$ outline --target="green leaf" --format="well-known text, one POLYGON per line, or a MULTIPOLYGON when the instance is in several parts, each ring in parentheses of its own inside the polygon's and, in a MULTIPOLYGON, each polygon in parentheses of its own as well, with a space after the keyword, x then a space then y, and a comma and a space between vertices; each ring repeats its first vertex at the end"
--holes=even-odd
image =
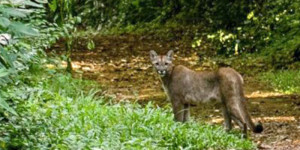
POLYGON ((7 68, 11 67, 13 65, 12 62, 12 61, 7 53, 4 49, 4 47, 3 49, 0 45, 0 55, 1 53, 0 58, 0 63, 6 67, 7 68))
POLYGON ((35 29, 31 27, 27 26, 24 24, 20 22, 14 22, 10 24, 9 29, 12 32, 16 35, 20 35, 18 34, 30 36, 35 36, 39 35, 39 34, 38 30, 35 29))
POLYGON ((24 3, 25 5, 39 8, 43 8, 43 5, 35 3, 31 1, 25 1, 24 3))
POLYGON ((4 99, 0 96, 0 108, 2 108, 7 111, 15 115, 17 115, 17 114, 14 109, 10 107, 4 99))
POLYGON ((8 74, 9 76, 9 73, 6 69, 2 68, 0 70, 0 78, 3 77, 7 76, 8 74))
POLYGON ((48 0, 35 0, 37 3, 46 4, 48 3, 48 0))
POLYGON ((48 4, 51 11, 54 12, 56 11, 57 7, 57 0, 53 0, 52 2, 48 4))
POLYGON ((25 14, 29 14, 35 11, 35 9, 18 9, 19 11, 25 14))
POLYGON ((12 8, 2 8, 1 10, 0 8, 0 12, 2 12, 5 16, 10 17, 16 17, 20 18, 25 17, 27 16, 25 12, 22 12, 22 9, 12 8))
POLYGON ((88 50, 92 50, 95 49, 95 45, 93 40, 89 40, 88 44, 87 45, 88 50))
POLYGON ((11 23, 9 19, 5 17, 0 17, 0 26, 4 27, 4 28, 8 27, 10 23, 11 23))

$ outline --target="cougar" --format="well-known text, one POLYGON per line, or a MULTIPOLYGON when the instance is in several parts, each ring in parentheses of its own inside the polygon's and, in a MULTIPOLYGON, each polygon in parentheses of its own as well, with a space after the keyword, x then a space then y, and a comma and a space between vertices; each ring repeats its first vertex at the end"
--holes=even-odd
POLYGON ((195 105, 213 100, 221 103, 224 120, 225 129, 228 131, 232 129, 232 119, 236 122, 243 131, 243 135, 247 136, 247 127, 255 133, 259 133, 263 131, 263 127, 261 123, 254 125, 250 115, 246 107, 246 100, 243 91, 243 78, 238 72, 231 68, 221 68, 214 72, 195 72, 182 65, 173 65, 173 50, 168 51, 167 55, 158 55, 154 50, 150 50, 150 58, 154 68, 160 76, 164 90, 171 102, 175 121, 184 122, 188 121, 190 113, 189 107, 195 105))

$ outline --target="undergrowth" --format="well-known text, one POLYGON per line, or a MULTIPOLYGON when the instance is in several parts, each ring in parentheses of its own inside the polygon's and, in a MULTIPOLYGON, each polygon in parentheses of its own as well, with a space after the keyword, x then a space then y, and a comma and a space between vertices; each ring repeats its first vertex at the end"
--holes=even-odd
POLYGON ((260 74, 259 79, 260 77, 261 81, 271 85, 275 90, 281 92, 289 94, 293 94, 300 93, 300 70, 282 70, 284 71, 267 72, 260 74))
POLYGON ((137 104, 128 103, 110 104, 106 97, 101 96, 99 86, 90 81, 74 79, 69 75, 56 70, 43 69, 38 67, 32 67, 30 71, 19 76, 24 82, 16 83, 18 86, 11 86, 7 87, 4 97, 9 99, 14 103, 13 107, 18 114, 17 116, 10 113, 4 113, 0 118, 0 149, 93 149, 97 148, 102 149, 206 149, 210 148, 217 149, 254 149, 253 142, 241 138, 239 134, 225 132, 222 127, 217 126, 213 126, 192 122, 184 124, 174 122, 171 109, 163 109, 154 106, 150 103, 144 107, 137 104))

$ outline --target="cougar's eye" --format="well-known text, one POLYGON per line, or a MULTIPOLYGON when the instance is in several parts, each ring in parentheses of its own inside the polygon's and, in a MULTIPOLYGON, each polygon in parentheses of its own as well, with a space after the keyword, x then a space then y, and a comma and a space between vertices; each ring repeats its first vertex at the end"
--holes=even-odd
POLYGON ((170 64, 166 62, 165 65, 166 65, 170 64))
POLYGON ((157 63, 156 61, 155 65, 159 65, 158 61, 157 63))

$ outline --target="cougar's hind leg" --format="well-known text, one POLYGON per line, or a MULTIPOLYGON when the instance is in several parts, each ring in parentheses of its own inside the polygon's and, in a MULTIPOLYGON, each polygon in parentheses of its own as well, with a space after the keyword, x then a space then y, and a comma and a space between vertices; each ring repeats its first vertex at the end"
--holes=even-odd
POLYGON ((238 118, 233 115, 231 117, 236 124, 241 128, 243 128, 243 124, 238 118))
POLYGON ((190 107, 189 104, 184 104, 184 117, 183 115, 184 119, 183 117, 183 122, 185 122, 189 121, 190 113, 190 109, 189 111, 190 107))
POLYGON ((243 125, 243 138, 247 138, 247 126, 245 122, 243 125))
POLYGON ((232 122, 231 115, 230 115, 228 110, 226 106, 227 105, 222 105, 222 111, 224 119, 224 126, 226 131, 230 131, 232 128, 232 122))
POLYGON ((247 138, 247 127, 246 123, 243 123, 239 118, 234 115, 231 116, 234 121, 235 122, 236 122, 242 131, 243 137, 243 138, 247 138))

